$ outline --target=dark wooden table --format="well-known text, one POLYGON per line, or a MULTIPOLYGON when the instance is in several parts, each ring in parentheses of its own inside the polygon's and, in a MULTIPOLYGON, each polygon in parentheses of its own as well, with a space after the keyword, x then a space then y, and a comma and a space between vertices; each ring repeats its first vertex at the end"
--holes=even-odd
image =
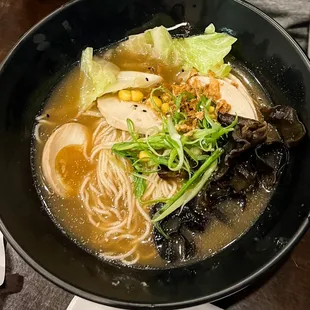
MULTIPOLYGON (((254 310, 306 310, 310 309, 310 233, 308 233, 287 259, 266 279, 253 288, 220 303, 220 306, 233 310, 249 309, 254 310)), ((64 0, 0 0, 0 62, 2 60, 20 37, 31 27, 41 19, 52 11, 67 1, 64 0)), ((71 296, 44 280, 34 271, 21 262, 19 266, 24 266, 17 270, 25 276, 26 284, 28 278, 35 281, 37 285, 25 286, 21 293, 9 297, 9 302, 0 301, 0 309, 13 310, 17 309, 21 310, 28 309, 51 310, 65 310, 71 296), (36 295, 40 296, 34 305, 33 299, 36 295), (46 294, 41 295, 43 287, 46 294), (58 296, 61 302, 56 302, 58 296), (48 300, 52 298, 54 301, 48 300)), ((14 266, 9 266, 12 272, 19 262, 15 262, 14 266)))

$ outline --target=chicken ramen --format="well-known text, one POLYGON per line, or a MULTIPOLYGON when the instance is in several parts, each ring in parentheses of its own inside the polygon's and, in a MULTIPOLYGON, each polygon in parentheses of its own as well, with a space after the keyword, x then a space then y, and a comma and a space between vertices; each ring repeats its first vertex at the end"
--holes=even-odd
POLYGON ((94 53, 92 48, 85 48, 78 64, 55 89, 38 117, 34 127, 35 172, 38 192, 52 217, 59 227, 81 246, 102 258, 133 265, 161 266, 172 263, 180 264, 210 256, 222 249, 247 230, 264 210, 289 157, 289 149, 297 144, 306 132, 292 107, 272 105, 257 80, 242 66, 224 62, 237 39, 225 33, 217 33, 212 23, 201 35, 183 38, 173 38, 165 27, 161 26, 133 36, 111 48, 94 53))

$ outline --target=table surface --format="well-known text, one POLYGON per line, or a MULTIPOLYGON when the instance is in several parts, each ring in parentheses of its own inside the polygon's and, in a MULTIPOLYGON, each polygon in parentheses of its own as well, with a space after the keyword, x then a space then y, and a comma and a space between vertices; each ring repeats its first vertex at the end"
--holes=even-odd
MULTIPOLYGON (((287 259, 266 279, 252 288, 219 303, 219 306, 232 310, 250 309, 255 310, 310 309, 310 232, 305 236, 287 259)), ((18 272, 25 277, 25 282, 23 290, 19 293, 5 298, 0 296, 0 309, 16 309, 65 310, 72 296, 51 284, 39 275, 23 262, 13 250, 9 248, 9 255, 8 270, 11 272, 18 272)), ((23 34, 36 23, 45 16, 67 1, 63 0, 0 0, 0 63, 9 51, 23 34)))

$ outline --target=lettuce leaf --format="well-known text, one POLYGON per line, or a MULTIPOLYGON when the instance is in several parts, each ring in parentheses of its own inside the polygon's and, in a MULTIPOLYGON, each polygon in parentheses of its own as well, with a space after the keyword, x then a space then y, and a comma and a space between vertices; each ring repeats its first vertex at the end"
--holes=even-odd
POLYGON ((182 39, 174 39, 173 44, 174 46, 173 51, 182 62, 185 69, 196 68, 201 74, 208 74, 209 70, 213 70, 218 77, 224 77, 230 72, 230 66, 224 63, 224 58, 228 55, 231 50, 232 44, 236 42, 237 39, 225 33, 217 33, 213 24, 210 24, 206 29, 204 34, 182 39))
POLYGON ((231 70, 231 68, 229 64, 225 64, 223 59, 221 62, 220 62, 216 65, 210 68, 211 71, 214 72, 217 77, 222 78, 226 77, 230 72, 231 70))
POLYGON ((146 35, 150 37, 152 43, 151 44, 155 53, 161 59, 165 62, 168 63, 172 61, 170 55, 171 57, 171 49, 173 41, 173 40, 170 34, 166 28, 162 26, 158 27, 156 27, 151 30, 146 30, 146 35))
POLYGON ((184 69, 190 69, 194 68, 203 74, 207 74, 211 70, 219 77, 224 77, 228 75, 231 69, 229 65, 224 63, 224 59, 230 51, 233 43, 235 43, 237 39, 225 33, 217 33, 213 24, 210 24, 205 30, 204 34, 181 39, 175 38, 173 39, 167 29, 162 26, 148 30, 141 34, 129 36, 128 40, 120 44, 122 47, 135 54, 149 55, 156 59, 160 59, 168 65, 182 65, 184 69))
POLYGON ((153 58, 161 60, 168 64, 171 62, 171 51, 173 40, 170 34, 166 28, 162 26, 147 30, 143 33, 136 35, 132 35, 128 37, 128 39, 120 44, 120 47, 125 49, 130 52, 134 54, 143 55, 151 55, 153 58))
MULTIPOLYGON (((229 65, 224 63, 224 59, 230 51, 233 43, 235 43, 237 39, 225 33, 217 33, 213 24, 210 24, 205 30, 204 34, 181 39, 177 38, 173 39, 167 29, 162 26, 147 30, 143 33, 136 35, 129 36, 128 40, 121 43, 119 47, 135 54, 149 55, 154 58, 161 60, 168 65, 179 65, 186 69, 196 68, 201 74, 208 74, 209 70, 213 71, 217 77, 224 77, 228 75, 231 69, 229 65)), ((105 93, 105 89, 115 83, 119 72, 119 68, 111 63, 102 59, 98 60, 93 57, 93 48, 87 48, 83 51, 80 65, 81 71, 82 85, 80 93, 80 102, 79 109, 82 113, 91 107, 94 101, 105 93)))
POLYGON ((141 33, 141 34, 129 36, 127 40, 119 44, 118 48, 123 49, 131 53, 139 55, 151 55, 152 51, 151 38, 143 33, 141 33))
POLYGON ((82 84, 80 94, 79 111, 83 112, 90 108, 95 100, 99 97, 103 95, 105 88, 112 84, 116 82, 116 77, 119 72, 119 68, 115 65, 109 62, 102 59, 95 60, 93 56, 93 48, 87 47, 82 53, 80 68, 81 72, 81 76, 82 84))

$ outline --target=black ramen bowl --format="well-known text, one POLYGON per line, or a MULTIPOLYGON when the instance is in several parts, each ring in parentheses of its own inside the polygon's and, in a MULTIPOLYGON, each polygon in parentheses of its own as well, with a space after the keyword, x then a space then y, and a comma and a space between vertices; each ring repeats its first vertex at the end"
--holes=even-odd
POLYGON ((217 300, 245 288, 268 270, 292 249, 308 228, 310 204, 310 144, 308 136, 292 153, 290 161, 266 210, 247 233, 213 257, 184 267, 161 270, 146 270, 114 265, 100 260, 80 248, 66 237, 54 224, 41 204, 34 186, 31 169, 30 149, 34 119, 54 87, 69 69, 78 61, 83 48, 90 46, 98 49, 125 38, 128 34, 137 33, 160 24, 170 26, 186 20, 192 24, 191 34, 201 33, 208 24, 213 22, 219 31, 226 31, 238 38, 231 54, 246 65, 261 83, 275 104, 290 105, 297 110, 308 131, 310 130, 310 63, 298 45, 277 23, 254 7, 238 0, 173 1, 117 0, 81 0, 71 2, 56 11, 33 28, 21 39, 0 68, 0 176, 1 218, 0 227, 8 241, 21 256, 33 267, 52 282, 72 293, 96 302, 119 307, 136 309, 140 307, 177 308, 217 300))

